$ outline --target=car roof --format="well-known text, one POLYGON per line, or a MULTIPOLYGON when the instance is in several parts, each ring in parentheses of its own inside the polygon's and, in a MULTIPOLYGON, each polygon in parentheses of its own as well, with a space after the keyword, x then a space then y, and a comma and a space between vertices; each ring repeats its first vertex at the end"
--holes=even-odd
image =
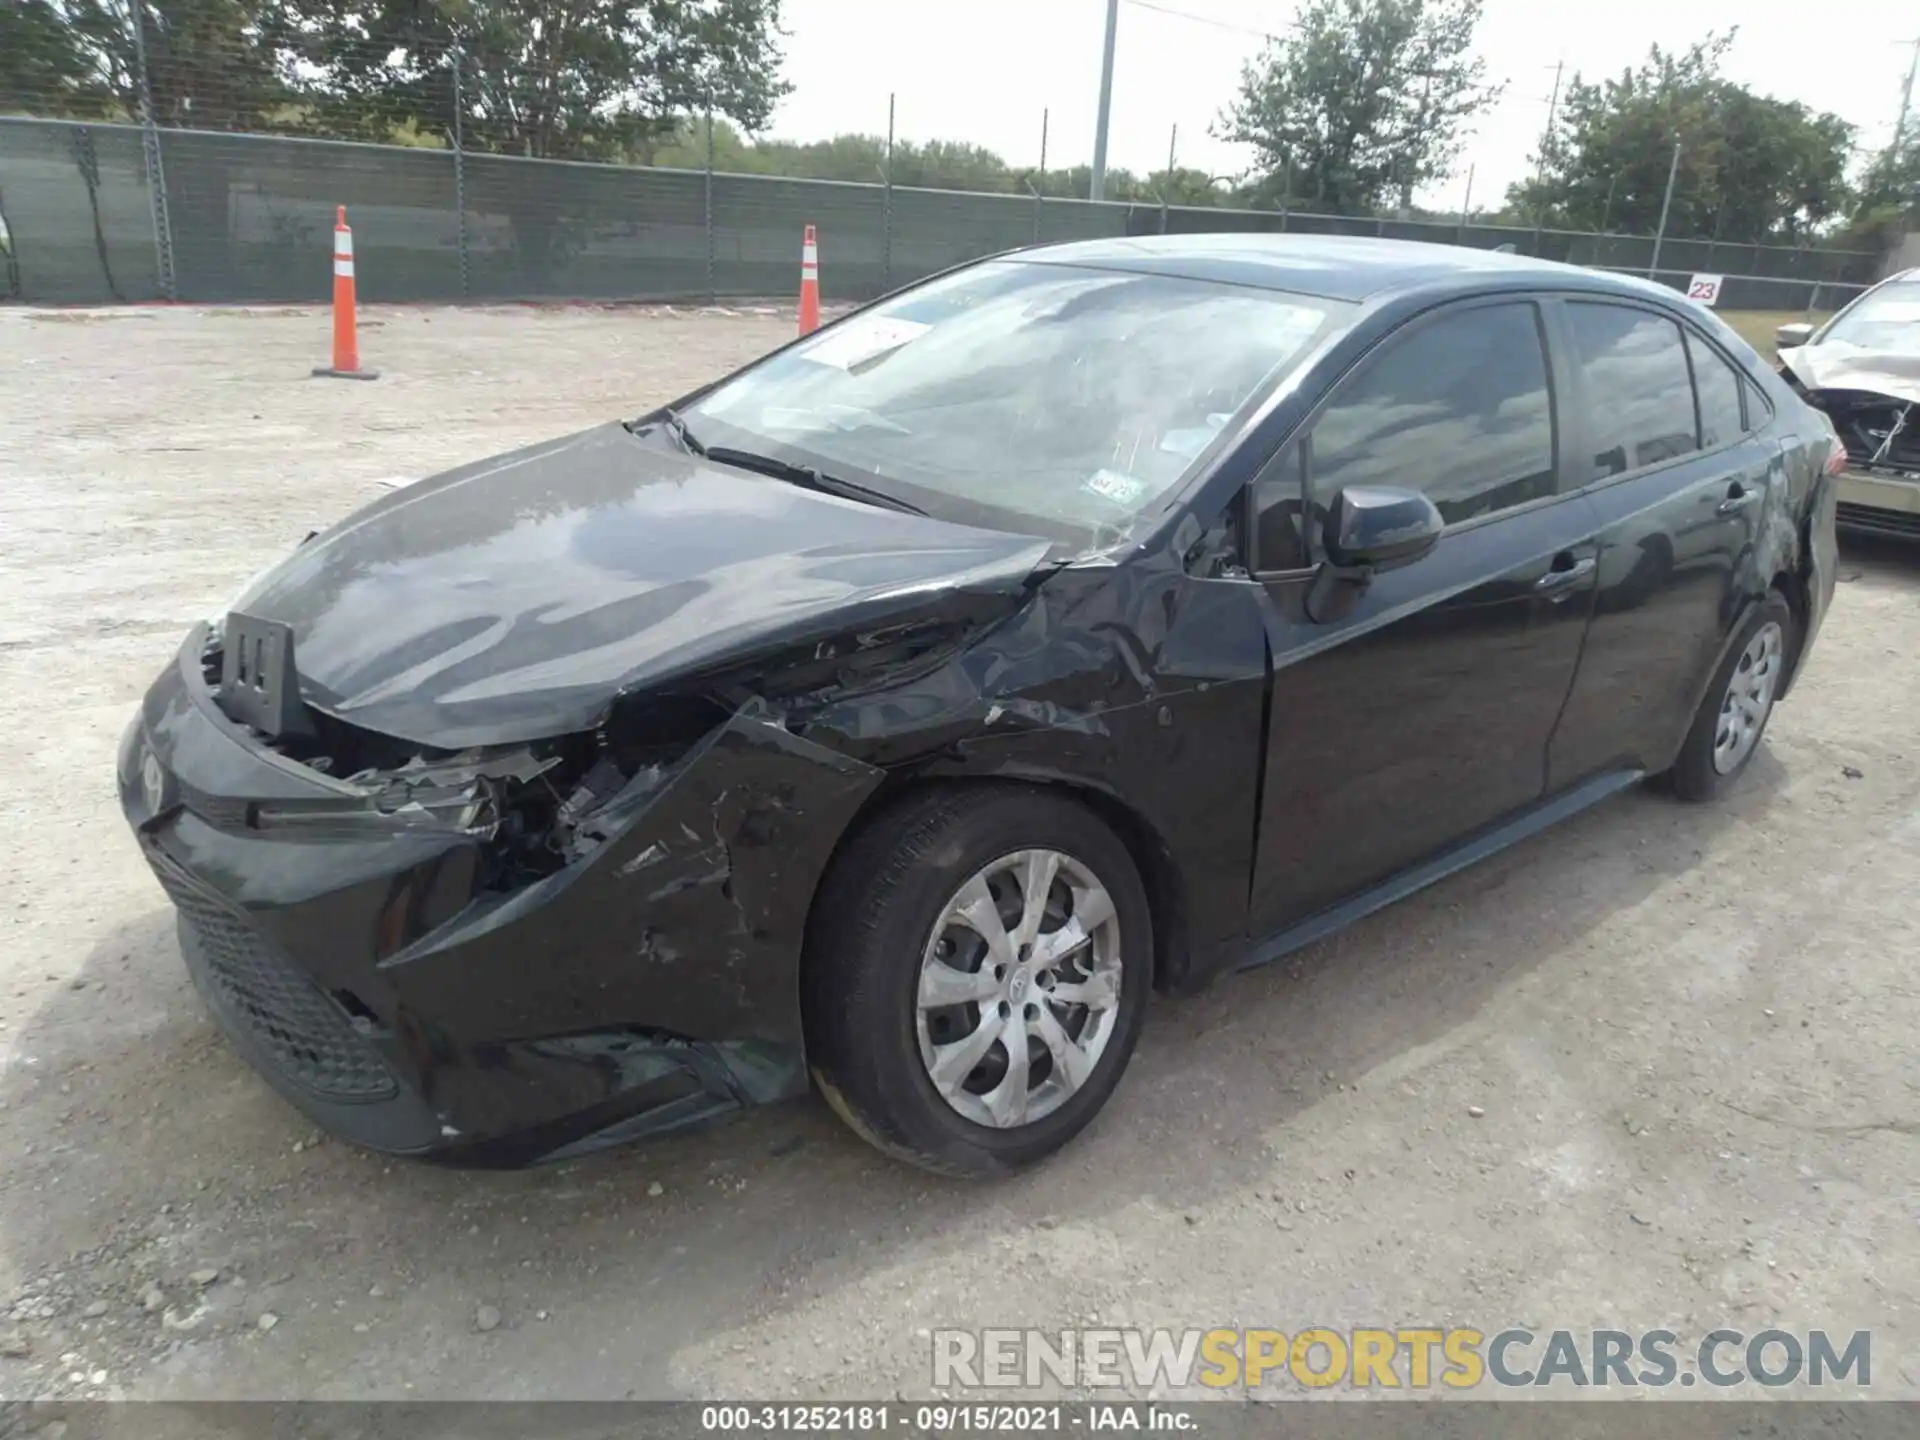
POLYGON ((1531 280, 1558 288, 1578 288, 1674 298, 1673 290, 1636 278, 1507 253, 1446 244, 1368 237, 1246 233, 1210 233, 1101 239, 1037 247, 1016 252, 1023 261, 1089 266, 1244 285, 1338 300, 1362 301, 1383 293, 1422 289, 1462 289, 1488 282, 1510 285, 1531 280))

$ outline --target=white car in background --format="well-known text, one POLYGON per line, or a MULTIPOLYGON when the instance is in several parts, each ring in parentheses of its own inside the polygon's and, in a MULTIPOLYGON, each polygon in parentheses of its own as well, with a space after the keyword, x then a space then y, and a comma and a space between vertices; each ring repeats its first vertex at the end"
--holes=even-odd
POLYGON ((1836 478, 1837 522, 1842 528, 1920 540, 1920 268, 1897 273, 1861 295, 1821 326, 1799 323, 1780 326, 1775 337, 1783 377, 1829 417, 1847 452, 1847 468, 1836 478))

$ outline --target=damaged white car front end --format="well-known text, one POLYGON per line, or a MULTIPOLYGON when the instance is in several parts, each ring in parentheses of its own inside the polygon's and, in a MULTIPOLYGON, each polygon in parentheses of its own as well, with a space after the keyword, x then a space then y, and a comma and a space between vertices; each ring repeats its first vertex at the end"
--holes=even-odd
POLYGON ((1836 474, 1837 522, 1843 528, 1920 540, 1920 271, 1899 274, 1864 294, 1823 326, 1787 325, 1776 333, 1783 376, 1828 417, 1846 452, 1846 465, 1836 474))

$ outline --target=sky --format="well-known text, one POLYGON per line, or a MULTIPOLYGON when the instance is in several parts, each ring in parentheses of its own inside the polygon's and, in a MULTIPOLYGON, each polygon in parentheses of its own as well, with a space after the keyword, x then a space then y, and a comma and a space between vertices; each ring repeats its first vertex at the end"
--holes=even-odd
MULTIPOLYGON (((1106 0, 782 0, 787 78, 795 88, 777 110, 771 134, 804 141, 849 131, 885 134, 889 94, 895 96, 896 134, 902 138, 963 140, 993 149, 1014 165, 1039 161, 1044 110, 1049 167, 1091 161, 1106 0)), ((1464 200, 1470 164, 1475 207, 1497 205, 1509 184, 1523 177, 1546 119, 1556 62, 1594 78, 1618 73, 1643 58, 1652 43, 1679 50, 1711 31, 1740 27, 1723 73, 1757 91, 1836 113, 1859 127, 1858 145, 1878 150, 1891 139, 1920 21, 1920 8, 1890 0, 1610 0, 1594 5, 1538 0, 1486 0, 1475 47, 1506 92, 1466 142, 1453 175, 1420 194, 1422 204, 1457 209, 1464 200)), ((1171 139, 1179 164, 1230 177, 1248 169, 1251 154, 1209 133, 1266 33, 1284 31, 1301 0, 1121 0, 1108 161, 1141 173, 1165 167, 1171 139)))

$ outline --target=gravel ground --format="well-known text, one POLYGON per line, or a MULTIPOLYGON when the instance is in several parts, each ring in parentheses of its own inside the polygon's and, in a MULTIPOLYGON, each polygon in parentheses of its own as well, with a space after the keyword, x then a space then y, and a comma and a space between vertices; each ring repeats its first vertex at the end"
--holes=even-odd
POLYGON ((227 1050, 187 985, 162 896, 123 830, 109 778, 118 732, 182 633, 274 554, 393 483, 657 402, 782 340, 789 314, 624 310, 373 310, 361 340, 377 384, 309 380, 327 345, 324 310, 0 313, 0 840, 11 859, 0 881, 0 1396, 352 1397, 913 1396, 928 1392, 933 1326, 1112 1324, 1589 1326, 1873 1329, 1874 1394, 1920 1397, 1920 1158, 1916 877, 1920 864, 1920 553, 1849 547, 1826 633, 1736 797, 1701 809, 1635 790, 1275 967, 1155 1009, 1131 1072, 1103 1118, 1055 1164, 991 1188, 942 1183, 880 1159, 812 1101, 763 1112, 700 1135, 523 1174, 460 1173, 380 1160, 318 1137, 227 1050))

